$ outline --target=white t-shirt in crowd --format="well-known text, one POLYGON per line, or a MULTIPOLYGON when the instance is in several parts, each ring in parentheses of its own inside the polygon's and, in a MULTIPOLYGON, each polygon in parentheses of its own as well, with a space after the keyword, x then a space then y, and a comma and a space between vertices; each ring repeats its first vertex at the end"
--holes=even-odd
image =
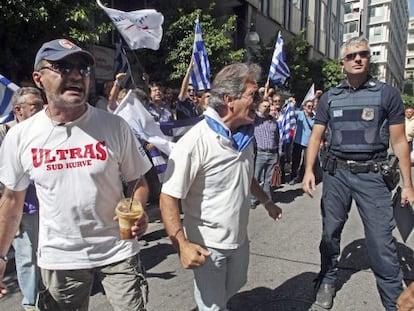
POLYGON ((254 152, 252 143, 242 152, 237 151, 230 142, 210 129, 204 119, 197 124, 178 141, 172 152, 168 161, 168 166, 164 176, 162 192, 176 198, 182 199, 182 207, 184 214, 184 227, 187 238, 192 242, 209 247, 224 249, 234 249, 240 246, 247 238, 247 228, 250 206, 250 189, 254 167, 254 152))
POLYGON ((105 265, 123 260, 139 252, 139 246, 136 240, 120 240, 118 224, 114 219, 116 203, 123 197, 122 177, 126 181, 132 181, 144 175, 150 168, 151 164, 144 151, 135 138, 126 122, 119 117, 88 105, 87 112, 75 121, 60 125, 50 119, 44 110, 10 129, 0 149, 0 181, 11 190, 20 191, 28 188, 30 178, 35 182, 40 209, 38 263, 41 268, 50 269, 86 269, 105 265))

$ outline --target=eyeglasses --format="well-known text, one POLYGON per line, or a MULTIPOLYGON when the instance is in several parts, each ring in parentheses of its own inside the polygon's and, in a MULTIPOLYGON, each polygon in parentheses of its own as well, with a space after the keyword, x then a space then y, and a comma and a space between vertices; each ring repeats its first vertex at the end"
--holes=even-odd
POLYGON ((50 66, 45 66, 40 68, 40 70, 44 69, 48 69, 62 75, 67 75, 71 73, 73 69, 77 69, 79 73, 82 77, 87 77, 90 75, 91 71, 91 67, 86 65, 87 64, 74 64, 66 62, 55 62, 50 64, 50 66))
POLYGON ((344 56, 346 57, 342 58, 346 61, 351 61, 355 59, 357 55, 361 56, 359 57, 365 59, 369 57, 370 53, 369 51, 358 51, 360 52, 351 53, 344 56))
POLYGON ((194 88, 190 88, 186 90, 188 91, 187 92, 191 93, 195 92, 195 89, 194 88))
POLYGON ((241 97, 252 99, 254 103, 258 103, 262 101, 263 98, 261 94, 257 91, 252 94, 250 95, 241 95, 241 97))

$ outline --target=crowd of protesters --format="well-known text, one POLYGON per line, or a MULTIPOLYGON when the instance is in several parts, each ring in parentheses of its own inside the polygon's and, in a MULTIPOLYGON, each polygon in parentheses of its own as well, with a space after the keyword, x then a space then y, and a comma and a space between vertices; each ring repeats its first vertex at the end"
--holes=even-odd
MULTIPOLYGON (((18 101, 14 104, 15 123, 3 125, 0 171, 0 179, 4 186, 0 204, 0 299, 8 293, 3 281, 9 246, 16 246, 16 261, 18 273, 24 266, 18 262, 24 245, 17 242, 24 231, 22 217, 31 189, 37 188, 36 214, 39 210, 39 232, 30 233, 31 237, 39 235, 37 263, 33 255, 35 243, 31 247, 31 263, 36 267, 32 280, 39 285, 26 294, 29 276, 18 278, 24 297, 22 304, 25 310, 39 310, 33 297, 40 289, 48 293, 55 310, 87 310, 91 288, 95 277, 101 282, 114 310, 145 310, 147 291, 144 269, 140 261, 138 240, 147 230, 148 218, 145 212, 135 222, 131 230, 134 239, 127 241, 120 239, 117 224, 113 222, 114 207, 125 195, 145 206, 152 191, 154 202, 159 202, 166 231, 178 253, 183 267, 194 270, 194 296, 199 310, 225 310, 227 301, 247 282, 249 243, 247 232, 249 210, 261 204, 273 220, 282 218, 282 211, 277 204, 276 190, 285 183, 292 185, 302 182, 306 165, 315 163, 312 171, 317 173, 320 168, 317 155, 324 147, 325 128, 320 129, 318 143, 313 142, 311 150, 312 160, 306 160, 307 149, 315 122, 316 107, 322 90, 298 106, 295 97, 285 97, 267 83, 259 89, 260 71, 259 65, 238 63, 226 66, 216 76, 211 89, 200 93, 190 82, 193 60, 189 65, 178 92, 144 76, 144 88, 133 91, 156 124, 204 116, 174 148, 170 155, 165 154, 144 137, 136 137, 129 123, 114 115, 131 90, 122 86, 127 74, 117 73, 114 80, 102 83, 102 93, 88 101, 91 67, 96 62, 91 54, 64 38, 44 43, 37 53, 33 73, 34 87, 21 90, 37 90, 30 102, 18 101), (165 181, 151 159, 155 151, 165 159, 165 181), (158 186, 151 188, 151 183, 151 169, 158 179, 158 186), (280 182, 275 186, 273 178, 276 171, 280 182), (286 122, 291 116, 288 131, 286 137, 286 122), (39 280, 37 264, 40 268, 42 284, 39 280), (181 224, 181 211, 185 218, 181 224)), ((347 55, 347 61, 366 59, 367 51, 359 51, 347 55)), ((329 307, 333 304, 334 288, 329 288, 329 307)), ((412 111, 407 111, 407 122, 412 119, 412 111)), ((326 109, 326 95, 321 102, 326 109)), ((405 151, 405 141, 399 140, 405 151)), ((363 116, 370 117, 369 111, 363 116)))

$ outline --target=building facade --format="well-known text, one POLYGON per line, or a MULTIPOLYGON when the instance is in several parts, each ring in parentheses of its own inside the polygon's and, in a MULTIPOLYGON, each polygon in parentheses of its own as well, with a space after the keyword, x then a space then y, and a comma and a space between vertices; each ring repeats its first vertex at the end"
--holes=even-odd
POLYGON ((414 95, 414 86, 413 88, 414 82, 414 17, 410 17, 408 25, 407 43, 406 58, 404 78, 405 78, 405 82, 403 86, 403 91, 404 91, 411 95, 414 95))
POLYGON ((238 42, 238 48, 244 46, 244 38, 254 25, 254 31, 258 33, 261 41, 266 46, 273 42, 279 31, 282 31, 285 41, 290 39, 303 32, 304 39, 306 39, 312 48, 308 58, 322 58, 337 59, 340 46, 342 42, 343 30, 343 7, 342 0, 282 0, 278 1, 272 0, 224 0, 217 1, 218 7, 227 9, 231 8, 233 12, 227 12, 237 15, 239 20, 236 42, 238 42))
POLYGON ((405 47, 407 42, 407 28, 409 16, 408 9, 408 2, 405 0, 396 1, 390 0, 344 0, 344 7, 345 11, 344 18, 344 41, 352 37, 363 35, 369 39, 371 48, 372 62, 377 64, 377 78, 401 89, 404 82, 404 73, 406 53, 405 47))

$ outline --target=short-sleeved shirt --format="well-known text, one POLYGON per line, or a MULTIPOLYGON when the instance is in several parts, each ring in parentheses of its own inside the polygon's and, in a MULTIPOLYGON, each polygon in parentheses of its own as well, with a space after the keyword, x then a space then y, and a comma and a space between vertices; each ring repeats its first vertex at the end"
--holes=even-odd
MULTIPOLYGON (((388 84, 384 84, 381 95, 381 108, 387 120, 389 125, 403 124, 405 121, 404 106, 399 91, 395 88, 388 84)), ((330 91, 324 93, 320 99, 315 116, 315 123, 329 127, 330 118, 329 111, 329 101, 330 91)), ((356 93, 361 90, 370 86, 370 83, 379 83, 374 78, 368 77, 367 81, 361 85, 358 89, 352 89, 346 80, 342 81, 336 88, 342 89, 346 92, 356 93)), ((375 159, 379 155, 373 154, 371 158, 375 159)), ((327 133, 328 137, 331 134, 327 133)), ((383 155, 379 156, 383 158, 383 155)))
POLYGON ((164 178, 162 192, 181 200, 184 217, 183 223, 187 238, 191 241, 198 244, 221 249, 235 249, 247 240, 247 228, 250 206, 250 188, 253 176, 254 166, 254 148, 252 142, 242 151, 237 151, 231 142, 215 132, 208 126, 206 120, 202 120, 186 133, 177 143, 170 156, 164 178))
POLYGON ((117 262, 136 254, 140 250, 136 240, 121 240, 119 234, 119 225, 113 220, 116 203, 124 196, 121 178, 126 181, 132 181, 144 175, 150 168, 151 164, 127 124, 122 118, 88 105, 87 112, 75 121, 59 126, 49 118, 44 110, 11 128, 6 136, 0 149, 0 181, 11 190, 20 191, 28 187, 30 180, 34 181, 40 205, 38 263, 40 267, 47 269, 87 269, 117 262))

